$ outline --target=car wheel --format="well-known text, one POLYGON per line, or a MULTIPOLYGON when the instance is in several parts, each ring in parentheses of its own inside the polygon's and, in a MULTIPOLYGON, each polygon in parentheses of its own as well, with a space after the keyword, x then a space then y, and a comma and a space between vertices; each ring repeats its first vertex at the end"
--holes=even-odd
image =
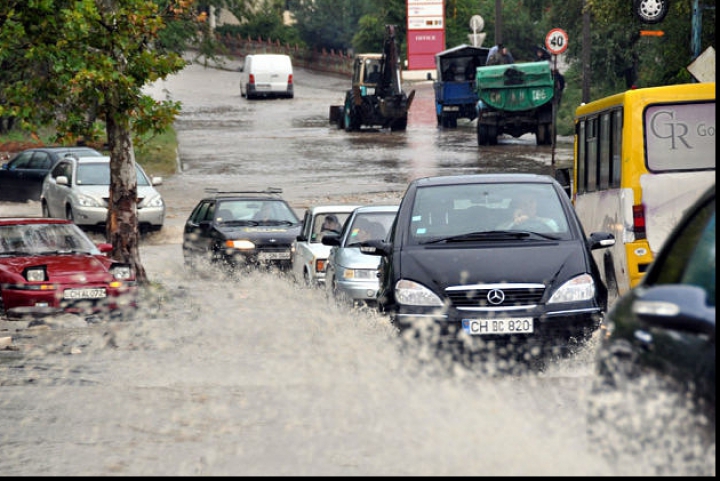
POLYGON ((642 23, 649 24, 656 24, 662 22, 668 13, 669 9, 669 0, 633 0, 633 13, 642 23))
POLYGON ((313 281, 311 273, 306 269, 304 269, 303 277, 304 285, 304 286, 309 288, 313 287, 313 281))
POLYGON ((66 219, 74 222, 74 216, 72 208, 70 205, 66 206, 66 219))

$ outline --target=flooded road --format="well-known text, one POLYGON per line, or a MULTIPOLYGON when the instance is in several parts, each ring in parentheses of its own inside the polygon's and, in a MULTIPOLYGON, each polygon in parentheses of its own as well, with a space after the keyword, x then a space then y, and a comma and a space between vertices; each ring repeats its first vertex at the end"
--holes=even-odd
MULTIPOLYGON (((426 175, 506 171, 551 173, 552 148, 535 146, 534 138, 501 138, 499 146, 477 148, 473 122, 445 131, 437 128, 430 82, 408 86, 417 90, 406 132, 372 131, 347 133, 328 124, 329 105, 341 103, 348 81, 296 69, 295 99, 247 101, 240 97, 237 71, 193 66, 152 88, 154 96, 182 101, 185 109, 176 124, 179 137, 179 174, 166 179, 160 190, 169 208, 165 227, 141 245, 142 259, 154 287, 134 322, 80 326, 74 323, 37 330, 22 325, 6 328, 23 350, 0 354, 0 471, 5 475, 214 475, 484 475, 581 475, 656 474, 644 454, 617 463, 607 462, 587 439, 585 416, 594 354, 592 347, 573 360, 552 365, 543 373, 520 376, 482 376, 458 366, 438 365, 432 357, 400 355, 396 337, 385 318, 371 311, 347 311, 329 303, 321 291, 299 287, 286 278, 263 273, 231 278, 209 269, 187 272, 181 259, 182 225, 207 186, 229 191, 279 187, 299 214, 310 205, 328 203, 397 203, 410 179, 426 175)), ((4 204, 0 213, 40 213, 39 204, 4 204)), ((570 159, 571 143, 558 145, 559 163, 570 159)), ((675 474, 697 473, 697 467, 677 462, 675 474)), ((702 468, 714 475, 714 459, 702 468)))

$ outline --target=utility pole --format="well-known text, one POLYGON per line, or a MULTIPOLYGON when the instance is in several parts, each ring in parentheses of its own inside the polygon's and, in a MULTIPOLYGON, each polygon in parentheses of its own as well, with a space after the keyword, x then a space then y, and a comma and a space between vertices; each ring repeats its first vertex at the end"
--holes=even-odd
POLYGON ((590 90, 591 80, 590 76, 591 72, 590 56, 591 52, 590 19, 590 12, 587 0, 583 0, 582 12, 583 18, 583 32, 582 55, 582 102, 586 103, 590 101, 590 90))
POLYGON ((495 0, 495 46, 503 42, 502 35, 502 4, 501 0, 495 0))

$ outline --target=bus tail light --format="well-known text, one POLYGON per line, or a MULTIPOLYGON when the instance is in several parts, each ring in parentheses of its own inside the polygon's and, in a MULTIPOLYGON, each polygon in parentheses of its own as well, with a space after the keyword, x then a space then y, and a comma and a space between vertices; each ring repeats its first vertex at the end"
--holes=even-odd
POLYGON ((637 204, 632 206, 633 220, 633 230, 635 235, 635 239, 646 239, 646 229, 645 208, 643 204, 637 204))

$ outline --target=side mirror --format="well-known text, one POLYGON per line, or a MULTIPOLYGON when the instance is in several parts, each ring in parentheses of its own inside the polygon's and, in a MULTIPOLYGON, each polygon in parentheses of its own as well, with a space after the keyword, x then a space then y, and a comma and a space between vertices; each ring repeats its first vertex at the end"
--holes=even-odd
POLYGON ((296 241, 299 242, 306 242, 307 240, 307 238, 302 234, 300 234, 296 236, 296 241))
POLYGON ((379 239, 377 240, 373 239, 360 243, 360 252, 365 255, 382 256, 388 256, 392 250, 392 244, 379 239))
POLYGON ((69 182, 67 176, 58 176, 56 179, 56 183, 59 185, 69 185, 69 182))
POLYGON ((333 232, 327 232, 322 238, 322 243, 323 245, 332 246, 340 246, 341 235, 333 232))
POLYGON ((153 186, 155 186, 162 185, 163 181, 163 179, 162 177, 154 176, 151 178, 151 182, 153 186))
POLYGON ((615 238, 613 234, 608 232, 595 232, 590 234, 588 241, 590 250, 593 250, 603 248, 607 248, 615 245, 615 238))
POLYGON ((697 286, 676 284, 674 285, 662 285, 649 288, 640 292, 632 304, 632 311, 641 320, 651 326, 678 331, 707 335, 715 340, 715 305, 709 306, 705 290, 697 286))

